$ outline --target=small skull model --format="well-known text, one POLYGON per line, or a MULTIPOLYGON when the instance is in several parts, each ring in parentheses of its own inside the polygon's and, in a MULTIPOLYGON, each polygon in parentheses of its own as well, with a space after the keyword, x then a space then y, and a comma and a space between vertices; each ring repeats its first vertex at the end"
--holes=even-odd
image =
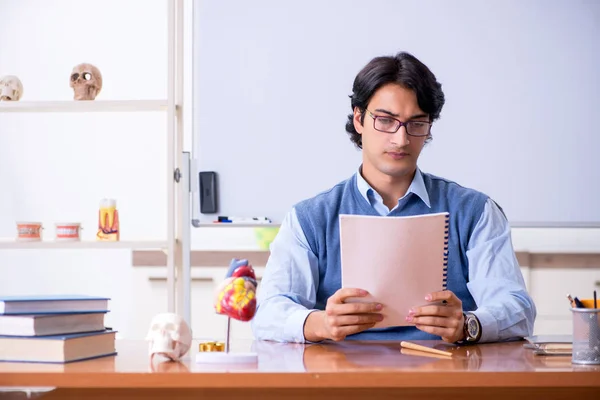
POLYGON ((151 360, 157 354, 162 355, 174 361, 177 361, 186 354, 191 345, 192 335, 190 327, 182 317, 173 313, 162 313, 157 315, 152 319, 150 328, 146 338, 149 342, 149 352, 151 360))
POLYGON ((18 101, 22 97, 23 93, 23 86, 21 82, 18 77, 12 75, 8 75, 0 78, 0 101, 18 101))
POLYGON ((74 91, 74 100, 94 100, 101 90, 102 88, 102 76, 98 68, 91 64, 83 63, 74 67, 70 77, 70 86, 74 91))

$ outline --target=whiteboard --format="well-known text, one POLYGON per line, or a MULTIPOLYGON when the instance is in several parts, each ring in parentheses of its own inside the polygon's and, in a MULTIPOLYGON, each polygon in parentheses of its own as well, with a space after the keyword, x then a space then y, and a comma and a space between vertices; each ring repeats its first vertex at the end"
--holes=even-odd
POLYGON ((426 64, 441 83, 447 99, 439 120, 432 126, 433 140, 422 152, 419 163, 421 169, 486 193, 502 206, 512 226, 600 226, 600 156, 600 131, 595 124, 600 105, 600 2, 556 0, 431 1, 413 0, 328 0, 279 1, 271 0, 195 0, 193 23, 193 157, 199 170, 218 172, 219 210, 215 215, 200 214, 200 222, 210 222, 218 215, 247 217, 266 216, 279 223, 294 204, 329 188, 358 171, 362 155, 350 141, 344 127, 350 108, 351 85, 358 71, 373 57, 407 50, 426 64))

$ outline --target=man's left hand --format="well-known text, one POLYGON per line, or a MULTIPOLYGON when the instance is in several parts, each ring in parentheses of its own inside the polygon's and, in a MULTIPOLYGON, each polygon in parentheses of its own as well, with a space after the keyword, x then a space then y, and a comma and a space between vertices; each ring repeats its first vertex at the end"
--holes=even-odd
POLYGON ((433 304, 419 307, 412 307, 405 321, 414 323, 419 330, 435 335, 439 336, 445 341, 451 343, 464 339, 464 318, 461 300, 452 292, 448 290, 430 293, 424 299, 433 304), (441 303, 445 300, 445 304, 441 303))

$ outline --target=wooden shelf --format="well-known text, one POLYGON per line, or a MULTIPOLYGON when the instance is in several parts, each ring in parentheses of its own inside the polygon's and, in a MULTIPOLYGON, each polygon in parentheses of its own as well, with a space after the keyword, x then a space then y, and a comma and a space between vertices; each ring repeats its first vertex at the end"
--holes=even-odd
POLYGON ((133 112, 166 111, 168 104, 167 100, 110 100, 78 101, 70 100, 68 101, 4 101, 0 102, 0 113, 5 112, 13 113, 16 112, 27 113, 50 112, 133 112))
MULTIPOLYGON (((266 265, 271 252, 267 250, 192 250, 190 256, 190 267, 209 267, 228 266, 233 258, 244 259, 248 259, 251 264, 256 267, 261 267, 266 265)), ((165 253, 159 250, 136 250, 132 251, 132 266, 137 267, 163 267, 167 265, 167 257, 165 253)))
POLYGON ((34 242, 23 242, 12 239, 0 239, 0 249, 161 249, 168 248, 167 241, 124 241, 112 242, 90 241, 56 241, 50 240, 34 242))
MULTIPOLYGON (((516 256, 521 266, 532 268, 600 268, 600 252, 590 253, 562 253, 540 252, 533 253, 521 251, 517 251, 516 256)), ((190 262, 192 267, 228 266, 232 258, 244 258, 250 260, 251 264, 255 266, 265 266, 270 255, 270 250, 199 250, 191 249, 190 262)), ((137 249, 132 252, 132 266, 151 266, 162 267, 166 266, 167 258, 164 252, 151 249, 137 249)))

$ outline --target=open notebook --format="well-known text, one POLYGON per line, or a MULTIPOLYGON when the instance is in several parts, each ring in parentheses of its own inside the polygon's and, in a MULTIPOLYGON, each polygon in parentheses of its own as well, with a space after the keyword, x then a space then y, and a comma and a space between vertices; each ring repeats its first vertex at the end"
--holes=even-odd
POLYGON ((409 326, 414 324, 404 321, 410 308, 426 304, 425 294, 446 289, 448 249, 448 213, 429 214, 405 217, 394 217, 351 215, 340 214, 340 238, 342 273, 342 287, 360 288, 366 290, 371 294, 367 297, 349 301, 375 301, 383 304, 384 320, 378 323, 374 328, 382 328, 392 326, 409 326))
POLYGON ((537 335, 524 337, 529 342, 523 346, 532 349, 535 355, 572 355, 573 339, 572 335, 547 334, 545 335, 537 335))

